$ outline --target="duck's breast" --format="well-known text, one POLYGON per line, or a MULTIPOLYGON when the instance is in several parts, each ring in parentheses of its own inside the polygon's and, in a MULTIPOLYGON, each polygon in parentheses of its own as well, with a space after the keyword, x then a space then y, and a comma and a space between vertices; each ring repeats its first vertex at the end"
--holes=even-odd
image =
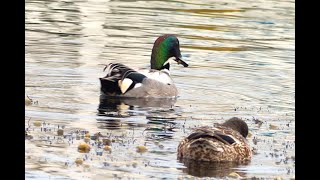
POLYGON ((140 72, 142 73, 149 78, 163 83, 166 84, 172 84, 174 83, 170 75, 170 72, 166 69, 164 69, 160 71, 154 70, 152 70, 148 72, 140 72))

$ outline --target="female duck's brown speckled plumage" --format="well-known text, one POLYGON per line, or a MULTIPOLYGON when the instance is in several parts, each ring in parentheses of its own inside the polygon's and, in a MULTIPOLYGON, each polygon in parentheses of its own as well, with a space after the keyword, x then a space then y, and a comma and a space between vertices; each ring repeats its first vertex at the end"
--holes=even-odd
POLYGON ((180 143, 178 147, 178 158, 183 159, 190 159, 198 161, 225 162, 241 162, 250 161, 252 154, 251 149, 245 137, 248 135, 248 127, 246 123, 242 120, 235 117, 228 120, 222 124, 215 124, 214 127, 204 127, 194 128, 194 132, 184 139, 180 143))

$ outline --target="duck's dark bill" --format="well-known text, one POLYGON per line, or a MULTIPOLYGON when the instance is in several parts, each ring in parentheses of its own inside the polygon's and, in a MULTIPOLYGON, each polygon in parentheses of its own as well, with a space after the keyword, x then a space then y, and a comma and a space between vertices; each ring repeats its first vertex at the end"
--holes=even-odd
POLYGON ((179 64, 181 64, 185 67, 188 67, 188 64, 181 59, 180 58, 176 58, 176 62, 179 64))

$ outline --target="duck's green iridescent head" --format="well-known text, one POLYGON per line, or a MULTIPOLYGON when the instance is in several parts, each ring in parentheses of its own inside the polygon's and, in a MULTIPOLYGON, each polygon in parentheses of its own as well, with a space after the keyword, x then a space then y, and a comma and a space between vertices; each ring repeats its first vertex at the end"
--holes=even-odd
POLYGON ((172 57, 174 57, 174 59, 178 64, 182 64, 185 68, 189 65, 181 59, 181 56, 179 42, 176 36, 167 34, 159 37, 155 42, 152 50, 151 59, 151 69, 161 70, 162 69, 168 69, 170 68, 170 64, 168 63, 168 59, 172 57))

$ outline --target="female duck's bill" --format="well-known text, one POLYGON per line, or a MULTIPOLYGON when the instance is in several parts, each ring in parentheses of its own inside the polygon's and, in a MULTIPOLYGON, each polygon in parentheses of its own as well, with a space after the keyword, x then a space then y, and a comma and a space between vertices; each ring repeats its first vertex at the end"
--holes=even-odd
POLYGON ((178 91, 170 75, 170 63, 173 61, 183 65, 184 67, 188 67, 188 64, 181 59, 181 56, 179 42, 176 36, 172 35, 163 35, 158 38, 155 42, 152 51, 150 63, 152 68, 146 72, 141 71, 137 71, 131 68, 120 63, 111 63, 107 65, 104 69, 107 73, 105 77, 100 78, 101 86, 101 90, 102 94, 107 96, 130 97, 142 98, 147 97, 174 98, 178 95, 178 91))
POLYGON ((221 162, 247 162, 251 160, 252 153, 249 145, 246 139, 248 132, 248 127, 246 123, 242 120, 235 117, 228 120, 222 124, 215 124, 214 127, 207 127, 209 126, 194 128, 192 134, 182 140, 178 146, 178 153, 177 155, 179 159, 185 159, 198 161, 221 162))

